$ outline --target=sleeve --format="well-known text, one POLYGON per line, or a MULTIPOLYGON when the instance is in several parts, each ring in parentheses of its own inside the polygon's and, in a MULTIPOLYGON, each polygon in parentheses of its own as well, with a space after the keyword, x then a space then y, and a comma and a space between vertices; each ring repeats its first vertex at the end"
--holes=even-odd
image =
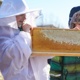
POLYGON ((62 68, 62 63, 61 65, 62 61, 62 57, 55 56, 57 57, 53 57, 51 60, 50 65, 51 66, 50 71, 50 80, 61 80, 61 76, 62 68))
POLYGON ((28 60, 31 54, 31 49, 30 44, 31 46, 31 41, 30 34, 26 32, 22 31, 18 34, 20 35, 17 35, 13 38, 11 38, 7 40, 6 39, 3 43, 2 49, 1 48, 0 50, 2 50, 3 55, 3 56, 0 60, 2 59, 2 65, 3 63, 7 65, 4 67, 11 65, 9 66, 13 66, 15 70, 20 69, 28 60))

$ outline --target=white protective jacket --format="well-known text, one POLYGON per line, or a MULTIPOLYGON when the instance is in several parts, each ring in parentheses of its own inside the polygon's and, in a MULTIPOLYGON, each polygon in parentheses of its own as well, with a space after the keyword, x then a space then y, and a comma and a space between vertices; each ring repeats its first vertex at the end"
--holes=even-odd
POLYGON ((2 6, 0 10, 0 69, 3 75, 4 79, 5 80, 49 80, 49 67, 47 61, 48 57, 31 57, 31 53, 32 53, 30 46, 31 46, 31 38, 30 33, 22 31, 19 31, 17 26, 16 17, 14 17, 20 13, 21 14, 23 13, 21 12, 25 13, 25 11, 19 12, 20 11, 16 10, 17 6, 16 8, 14 8, 17 3, 17 5, 19 8, 19 1, 20 3, 20 8, 23 10, 25 9, 21 7, 24 6, 24 0, 4 0, 2 6), (10 8, 13 9, 13 10, 8 9, 10 8), (6 11, 7 9, 7 13, 6 11))

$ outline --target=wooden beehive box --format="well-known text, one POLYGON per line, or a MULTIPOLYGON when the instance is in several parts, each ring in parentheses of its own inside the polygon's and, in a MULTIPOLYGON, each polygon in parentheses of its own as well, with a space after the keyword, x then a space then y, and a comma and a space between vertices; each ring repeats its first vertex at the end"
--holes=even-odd
POLYGON ((34 28, 31 32, 32 40, 32 50, 33 54, 31 55, 38 55, 41 56, 39 55, 44 56, 80 56, 80 31, 76 30, 64 29, 58 29, 51 27, 36 27, 38 28, 34 28))

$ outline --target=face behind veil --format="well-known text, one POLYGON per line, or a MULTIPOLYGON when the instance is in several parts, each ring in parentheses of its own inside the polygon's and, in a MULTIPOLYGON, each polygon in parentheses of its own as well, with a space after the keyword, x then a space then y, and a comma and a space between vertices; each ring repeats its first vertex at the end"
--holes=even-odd
POLYGON ((27 23, 33 26, 37 26, 35 24, 35 16, 33 15, 35 11, 29 9, 28 5, 27 5, 25 0, 3 0, 3 2, 0 8, 0 32, 3 34, 0 34, 0 36, 3 35, 1 36, 5 35, 4 36, 12 37, 19 32, 17 23, 16 18, 17 15, 26 14, 27 16, 27 18, 26 23, 27 23))
POLYGON ((0 32, 1 32, 0 36, 4 37, 2 36, 8 37, 12 37, 19 32, 17 23, 16 18, 17 15, 24 14, 30 11, 29 10, 29 9, 25 1, 26 0, 3 0, 3 2, 0 8, 0 32))

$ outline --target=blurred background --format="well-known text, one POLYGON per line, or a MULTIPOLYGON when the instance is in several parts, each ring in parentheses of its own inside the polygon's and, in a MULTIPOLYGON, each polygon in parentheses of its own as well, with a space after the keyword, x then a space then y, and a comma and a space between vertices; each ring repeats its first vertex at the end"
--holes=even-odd
POLYGON ((41 9, 42 11, 42 12, 38 18, 37 19, 37 25, 46 25, 44 24, 48 25, 47 24, 55 25, 56 27, 63 28, 68 28, 68 25, 69 13, 72 7, 77 6, 79 6, 80 4, 80 0, 75 0, 77 1, 73 0, 26 0, 27 3, 31 10, 32 9, 41 9))

